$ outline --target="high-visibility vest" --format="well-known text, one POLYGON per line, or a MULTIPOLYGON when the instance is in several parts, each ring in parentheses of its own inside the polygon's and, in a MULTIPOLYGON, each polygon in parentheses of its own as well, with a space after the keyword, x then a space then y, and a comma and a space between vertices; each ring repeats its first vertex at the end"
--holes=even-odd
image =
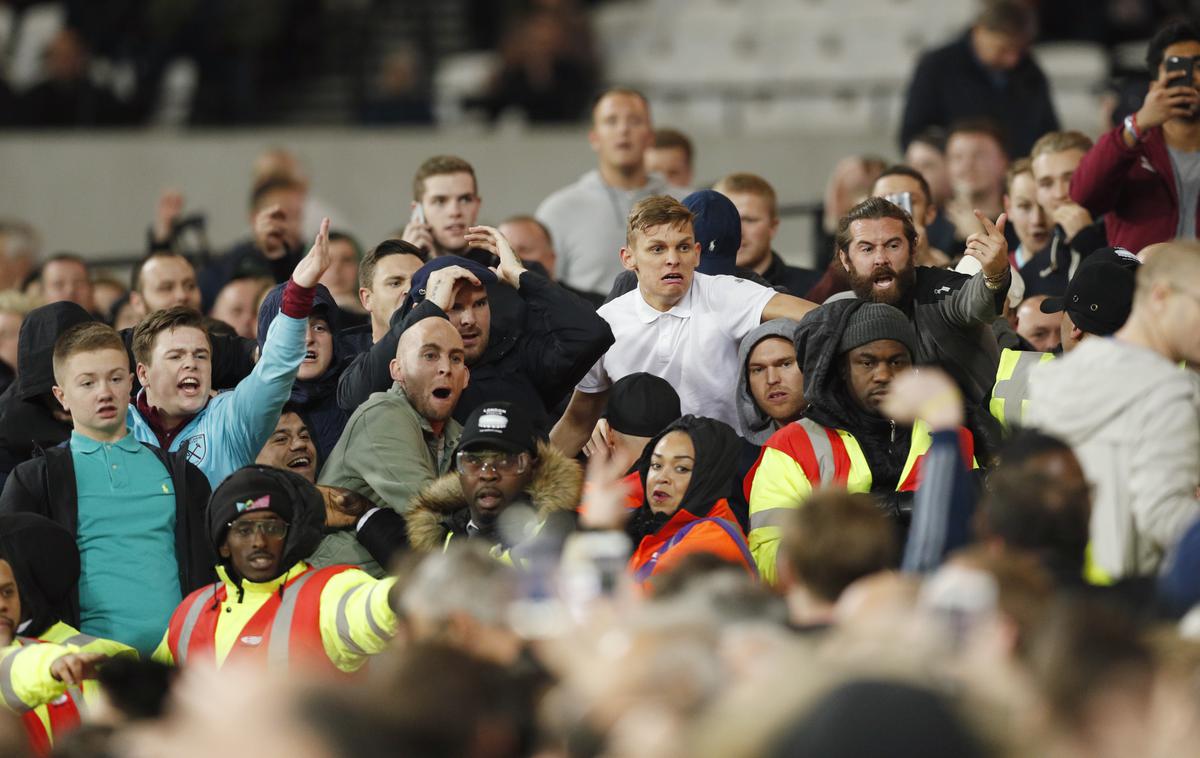
POLYGON ((1028 403, 1030 373, 1035 366, 1054 359, 1054 354, 1046 352, 1020 351, 1005 348, 1002 352, 989 405, 990 414, 999 421, 1006 432, 1022 424, 1028 403))
MULTIPOLYGON (((338 565, 320 569, 310 568, 292 578, 270 597, 241 630, 225 661, 249 660, 264 663, 269 670, 285 671, 295 663, 307 669, 342 674, 330 660, 321 635, 320 624, 321 596, 328 582, 335 576, 354 567, 338 565)), ((182 666, 195 661, 216 662, 216 633, 227 591, 224 581, 191 592, 173 613, 168 626, 168 646, 176 664, 182 666)))
MULTIPOLYGON (((797 508, 817 489, 823 487, 841 487, 852 493, 868 493, 872 488, 873 476, 860 444, 850 432, 826 427, 807 418, 802 418, 778 431, 767 442, 758 460, 745 479, 744 489, 749 505, 750 529, 749 544, 760 573, 768 583, 776 582, 776 561, 781 528, 792 511, 797 508), (784 470, 779 470, 780 456, 792 460, 783 464, 784 470)), ((896 488, 898 492, 915 491, 920 481, 921 461, 933 442, 928 427, 923 421, 917 420, 911 431, 909 451, 896 488)), ((964 428, 959 428, 962 456, 973 467, 979 467, 973 456, 973 436, 964 428)))
MULTIPOLYGON (((11 655, 0 662, 0 694, 9 708, 20 716, 34 753, 39 756, 49 755, 56 739, 77 728, 81 722, 81 714, 87 711, 85 689, 95 689, 96 684, 88 680, 83 686, 69 685, 63 695, 49 703, 31 708, 18 698, 13 688, 11 667, 15 659, 11 655)), ((77 632, 62 639, 45 639, 25 637, 16 637, 21 645, 33 645, 45 642, 76 646, 82 648, 101 639, 77 632)))

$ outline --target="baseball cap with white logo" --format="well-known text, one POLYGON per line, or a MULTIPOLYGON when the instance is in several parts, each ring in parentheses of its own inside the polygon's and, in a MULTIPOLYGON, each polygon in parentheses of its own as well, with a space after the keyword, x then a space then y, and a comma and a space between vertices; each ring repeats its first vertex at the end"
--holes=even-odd
POLYGON ((468 417, 457 450, 480 449, 492 449, 518 453, 523 452, 536 453, 537 437, 533 428, 532 415, 510 402, 487 402, 475 409, 468 417))

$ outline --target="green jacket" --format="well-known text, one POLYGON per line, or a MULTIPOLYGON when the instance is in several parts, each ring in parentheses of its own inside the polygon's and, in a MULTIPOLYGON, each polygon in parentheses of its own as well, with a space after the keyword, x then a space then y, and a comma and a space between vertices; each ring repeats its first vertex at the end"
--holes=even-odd
MULTIPOLYGON (((461 424, 449 418, 440 437, 435 435, 429 422, 416 411, 398 385, 387 391, 374 393, 352 415, 323 469, 319 483, 351 490, 362 495, 377 505, 403 513, 408 509, 410 500, 428 483, 449 471, 453 464, 453 453, 462 431, 461 424)), ((385 571, 358 542, 353 529, 328 533, 308 562, 317 567, 341 564, 357 565, 376 578, 384 576, 385 571)))

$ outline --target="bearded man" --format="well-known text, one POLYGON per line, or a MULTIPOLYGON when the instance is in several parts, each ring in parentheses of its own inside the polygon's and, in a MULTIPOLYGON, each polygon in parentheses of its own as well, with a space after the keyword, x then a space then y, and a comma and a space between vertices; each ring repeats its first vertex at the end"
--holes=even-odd
POLYGON ((993 223, 976 209, 981 231, 968 237, 965 254, 979 260, 983 270, 971 277, 948 270, 913 264, 918 234, 908 213, 884 198, 871 197, 851 209, 839 222, 836 238, 838 259, 848 274, 853 292, 862 300, 892 305, 903 311, 917 330, 915 364, 940 364, 954 377, 971 404, 984 402, 994 381, 1000 353, 990 325, 1001 312, 1011 278, 1004 229, 1007 217, 1003 214, 993 223))

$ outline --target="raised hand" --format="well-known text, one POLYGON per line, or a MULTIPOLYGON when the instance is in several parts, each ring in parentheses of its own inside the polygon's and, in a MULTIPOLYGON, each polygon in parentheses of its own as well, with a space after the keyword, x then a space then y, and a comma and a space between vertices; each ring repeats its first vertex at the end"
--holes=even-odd
POLYGON ((445 311, 449 311, 459 288, 465 283, 476 287, 483 286, 477 276, 464 267, 455 265, 445 267, 430 274, 426 286, 425 298, 445 311))
POLYGON ((1062 227, 1068 240, 1073 239, 1080 231, 1093 223, 1093 218, 1086 208, 1074 202, 1065 202, 1051 212, 1051 217, 1056 224, 1062 227))
POLYGON ((286 255, 286 234, 287 228, 285 211, 281 205, 274 204, 264 208, 255 216, 254 227, 254 235, 255 241, 259 248, 268 259, 276 260, 286 255))
POLYGON ((414 201, 412 216, 402 232, 401 239, 426 252, 433 250, 433 239, 431 227, 424 221, 416 211, 418 206, 414 201))
POLYGON ((310 250, 293 271, 292 280, 298 285, 305 288, 314 288, 331 264, 331 258, 329 250, 329 232, 330 222, 328 218, 324 218, 310 250))
POLYGON ((515 288, 519 288, 520 275, 527 270, 513 251, 507 239, 495 228, 487 226, 474 226, 469 228, 467 233, 464 237, 469 246, 487 250, 498 256, 500 260, 498 266, 492 269, 500 280, 507 283, 515 288))
POLYGON ((1171 119, 1190 117, 1200 105, 1200 93, 1193 87, 1181 82, 1178 77, 1169 81, 1161 79, 1151 82, 1150 87, 1141 107, 1137 112, 1135 119, 1140 132, 1159 126, 1171 119))
POLYGON ((607 446, 602 454, 594 455, 588 461, 580 515, 580 524, 589 529, 620 529, 631 512, 626 505, 627 490, 622 479, 625 472, 607 454, 607 446))
POLYGON ((965 254, 970 255, 980 261, 986 278, 995 278, 1005 273, 1009 266, 1007 241, 1004 235, 1004 230, 1007 220, 1006 214, 1002 213, 994 223, 976 208, 974 215, 983 227, 984 232, 971 234, 967 239, 965 254))
POLYGON ((50 665, 50 672, 53 678, 70 686, 80 686, 85 679, 94 678, 97 667, 102 663, 108 660, 108 656, 100 653, 80 653, 63 654, 50 665))
POLYGON ((159 197, 156 209, 153 231, 155 241, 164 244, 170 241, 177 221, 182 212, 184 205, 183 195, 177 190, 168 189, 163 191, 159 197))
POLYGON ((902 373, 893 380, 880 408, 887 417, 899 423, 910 424, 920 417, 934 430, 955 429, 962 425, 964 417, 963 396, 954 381, 942 370, 930 367, 920 367, 902 373))

